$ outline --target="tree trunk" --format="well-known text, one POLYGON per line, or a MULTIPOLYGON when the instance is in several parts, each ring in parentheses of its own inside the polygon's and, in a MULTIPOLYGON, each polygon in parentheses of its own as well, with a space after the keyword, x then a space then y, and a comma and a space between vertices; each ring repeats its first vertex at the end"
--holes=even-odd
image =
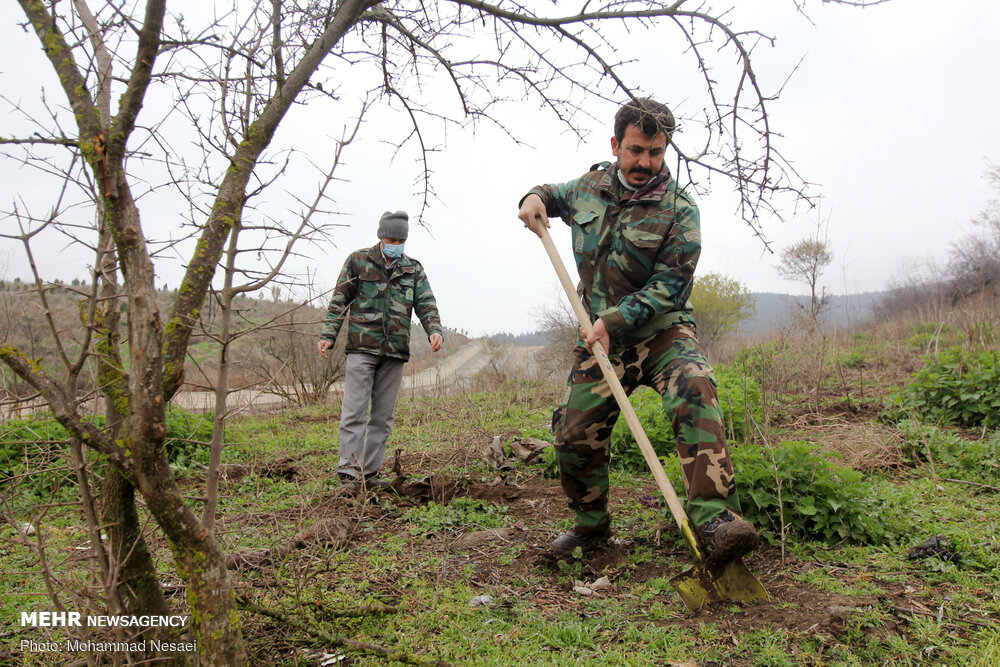
MULTIPOLYGON (((123 613, 130 615, 170 615, 171 611, 162 592, 153 560, 141 531, 141 524, 136 509, 134 488, 116 466, 109 464, 101 491, 102 522, 106 528, 110 563, 118 594, 125 607, 123 613)), ((154 658, 157 665, 181 666, 191 664, 184 654, 151 652, 146 657, 154 658)), ((172 636, 169 627, 154 627, 143 633, 145 638, 163 641, 181 641, 182 637, 172 636)))
POLYGON ((122 433, 129 442, 134 463, 136 484, 154 518, 167 537, 179 572, 186 584, 186 594, 202 664, 206 667, 244 665, 248 661, 224 555, 219 545, 184 500, 166 456, 164 445, 166 422, 163 386, 162 328, 156 298, 153 267, 141 228, 138 211, 123 173, 117 172, 117 197, 111 203, 114 223, 111 228, 124 272, 129 308, 129 345, 130 358, 128 384, 130 412, 122 433))

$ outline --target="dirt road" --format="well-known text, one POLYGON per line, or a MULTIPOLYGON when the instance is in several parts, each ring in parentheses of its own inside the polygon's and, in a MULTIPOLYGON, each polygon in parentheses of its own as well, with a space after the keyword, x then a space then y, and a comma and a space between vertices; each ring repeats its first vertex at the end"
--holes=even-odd
MULTIPOLYGON (((418 373, 404 377, 401 395, 406 396, 431 393, 446 394, 469 390, 476 375, 489 367, 500 373, 512 373, 531 368, 535 356, 542 347, 507 345, 491 348, 490 344, 479 338, 468 342, 456 352, 444 358, 438 363, 418 373)), ((255 389, 248 389, 231 393, 227 401, 233 412, 272 410, 284 402, 281 397, 255 389)), ((198 412, 212 410, 214 405, 214 392, 180 392, 173 398, 172 403, 187 410, 198 412)), ((330 393, 343 393, 343 383, 336 383, 330 393)))

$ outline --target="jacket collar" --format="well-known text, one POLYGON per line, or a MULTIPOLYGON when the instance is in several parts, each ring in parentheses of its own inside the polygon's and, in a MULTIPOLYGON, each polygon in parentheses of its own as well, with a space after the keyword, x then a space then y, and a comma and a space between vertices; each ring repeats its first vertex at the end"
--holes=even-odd
MULTIPOLYGON (((672 179, 670 170, 664 161, 660 171, 641 188, 635 191, 632 198, 632 202, 645 201, 661 201, 665 195, 672 179)), ((617 162, 613 164, 606 162, 595 166, 599 168, 603 167, 605 172, 598 186, 602 190, 612 193, 616 192, 615 188, 623 188, 618 179, 619 168, 617 162)))
MULTIPOLYGON (((384 270, 388 271, 385 263, 385 259, 381 247, 381 241, 370 248, 368 252, 368 258, 373 263, 384 270)), ((412 267, 412 261, 405 252, 396 262, 392 268, 395 270, 412 267)))

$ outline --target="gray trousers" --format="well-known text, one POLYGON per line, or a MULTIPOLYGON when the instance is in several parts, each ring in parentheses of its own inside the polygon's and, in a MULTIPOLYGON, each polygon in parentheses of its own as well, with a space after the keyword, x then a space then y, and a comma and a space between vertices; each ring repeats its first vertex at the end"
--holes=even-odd
POLYGON ((351 353, 347 355, 339 434, 340 438, 340 455, 338 473, 347 475, 356 479, 377 473, 385 460, 386 443, 391 431, 395 407, 402 381, 404 362, 393 358, 361 353, 351 353))

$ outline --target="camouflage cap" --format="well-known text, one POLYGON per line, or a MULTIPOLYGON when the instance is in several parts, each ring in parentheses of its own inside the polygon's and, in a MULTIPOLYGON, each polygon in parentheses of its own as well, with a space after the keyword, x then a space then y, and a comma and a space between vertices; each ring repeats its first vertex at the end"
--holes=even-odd
POLYGON ((379 239, 397 239, 406 240, 408 235, 408 214, 403 211, 390 212, 386 211, 380 218, 377 234, 379 239))

